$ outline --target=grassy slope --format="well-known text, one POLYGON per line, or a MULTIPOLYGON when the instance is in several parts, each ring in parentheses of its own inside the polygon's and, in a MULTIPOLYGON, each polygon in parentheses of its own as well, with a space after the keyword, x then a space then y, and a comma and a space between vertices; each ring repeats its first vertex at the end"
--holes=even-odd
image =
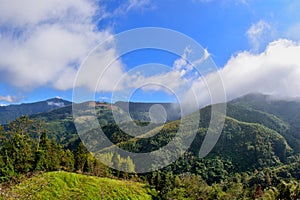
POLYGON ((79 199, 125 199, 139 199, 143 200, 152 199, 157 195, 155 191, 150 189, 147 185, 135 182, 114 180, 114 179, 95 177, 72 173, 62 172, 49 172, 30 178, 18 185, 14 186, 7 192, 7 196, 5 199, 79 199))

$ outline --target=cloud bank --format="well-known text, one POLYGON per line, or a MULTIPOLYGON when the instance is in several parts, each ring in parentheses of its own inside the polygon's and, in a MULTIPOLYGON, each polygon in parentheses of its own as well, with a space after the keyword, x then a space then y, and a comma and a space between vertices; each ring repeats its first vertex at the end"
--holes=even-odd
MULTIPOLYGON (((31 0, 27 1, 7 0, 1 0, 0 15, 0 72, 1 82, 5 84, 9 84, 23 90, 33 89, 42 86, 46 86, 61 90, 71 89, 73 86, 74 79, 80 64, 92 49, 100 42, 112 35, 109 29, 99 30, 96 24, 106 16, 105 11, 96 0, 66 0, 62 1, 56 0, 49 0, 39 1, 31 0)), ((123 66, 114 66, 119 70, 123 66)), ((110 55, 114 60, 115 55, 110 55)))
MULTIPOLYGON (((250 93, 261 93, 268 94, 280 97, 287 97, 294 98, 300 96, 300 84, 299 80, 300 74, 300 43, 285 39, 279 39, 269 44, 263 52, 258 54, 247 51, 241 52, 231 58, 223 68, 204 77, 195 82, 194 83, 192 88, 196 91, 198 91, 200 105, 204 106, 210 104, 210 95, 206 85, 212 90, 218 91, 221 88, 218 88, 216 82, 219 73, 222 77, 225 90, 228 100, 250 93)), ((187 94, 187 100, 189 97, 187 92, 187 94)), ((215 104, 219 102, 211 102, 215 104)))

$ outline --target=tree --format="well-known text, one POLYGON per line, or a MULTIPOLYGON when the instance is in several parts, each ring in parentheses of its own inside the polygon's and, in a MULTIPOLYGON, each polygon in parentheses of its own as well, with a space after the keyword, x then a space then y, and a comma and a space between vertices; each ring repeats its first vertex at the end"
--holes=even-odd
POLYGON ((24 135, 28 134, 28 131, 31 126, 32 126, 33 122, 34 121, 27 116, 23 116, 10 123, 8 127, 9 127, 9 132, 7 132, 13 135, 16 134, 24 135))
POLYGON ((61 162, 62 160, 61 164, 64 170, 67 171, 71 172, 74 171, 74 162, 75 162, 73 153, 68 149, 65 151, 63 151, 62 159, 61 162))
POLYGON ((17 133, 17 134, 12 137, 11 141, 6 143, 3 148, 6 153, 7 151, 7 153, 12 161, 12 163, 16 172, 23 173, 29 172, 32 168, 34 159, 33 154, 31 141, 29 139, 27 135, 22 135, 17 133))
POLYGON ((106 177, 109 175, 109 171, 107 166, 103 164, 97 159, 95 157, 93 165, 93 172, 92 170, 93 175, 97 176, 106 177))
POLYGON ((40 120, 37 120, 33 122, 33 126, 35 130, 34 130, 36 134, 37 142, 36 149, 39 150, 39 146, 41 141, 42 133, 45 132, 44 123, 44 122, 40 120))
POLYGON ((49 140, 45 131, 43 131, 40 136, 39 141, 37 145, 37 149, 35 153, 35 169, 39 171, 42 170, 50 170, 51 160, 49 152, 51 151, 51 145, 49 140))
POLYGON ((128 156, 126 160, 125 167, 126 167, 126 171, 131 173, 134 172, 135 172, 135 166, 131 158, 128 156))
POLYGON ((120 172, 122 164, 120 155, 117 153, 115 151, 112 157, 112 162, 113 166, 116 170, 116 176, 118 177, 120 176, 120 172))
POLYGON ((84 168, 87 163, 87 158, 89 157, 87 157, 89 152, 88 151, 82 142, 80 142, 79 145, 76 150, 75 153, 74 158, 75 156, 75 169, 81 172, 85 171, 84 170, 84 168))
POLYGON ((7 135, 3 127, 3 126, 0 125, 0 142, 2 145, 4 141, 5 142, 7 138, 7 135))
POLYGON ((161 173, 159 170, 158 172, 154 172, 152 175, 153 182, 155 186, 155 188, 159 193, 162 189, 162 180, 161 173))
POLYGON ((281 183, 277 186, 279 193, 278 199, 294 200, 298 200, 300 197, 300 183, 297 181, 291 181, 289 182, 281 181, 281 183))
POLYGON ((1 182, 5 181, 9 181, 13 179, 17 176, 16 171, 15 173, 14 167, 12 161, 7 153, 7 151, 3 152, 1 152, 0 163, 0 180, 1 182))
POLYGON ((61 163, 63 152, 62 146, 61 146, 58 144, 53 140, 51 140, 50 143, 50 148, 48 152, 49 156, 50 163, 49 170, 54 171, 52 170, 57 170, 61 168, 61 163))
POLYGON ((46 151, 42 150, 36 150, 35 155, 35 170, 39 171, 48 170, 49 168, 49 160, 47 158, 49 157, 46 155, 46 151))
POLYGON ((44 129, 41 134, 40 139, 38 150, 36 150, 35 156, 36 166, 36 170, 42 170, 51 171, 60 169, 61 165, 62 157, 64 154, 64 152, 61 146, 57 144, 54 140, 50 141, 44 129))

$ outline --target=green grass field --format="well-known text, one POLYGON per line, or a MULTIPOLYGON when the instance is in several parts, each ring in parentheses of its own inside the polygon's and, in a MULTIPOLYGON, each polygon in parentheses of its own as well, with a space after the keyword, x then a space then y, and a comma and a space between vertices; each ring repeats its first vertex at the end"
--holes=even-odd
POLYGON ((62 172, 49 172, 30 178, 19 184, 14 186, 7 191, 6 196, 1 199, 57 199, 61 200, 74 199, 112 199, 116 200, 139 199, 143 200, 152 199, 156 199, 157 193, 147 185, 130 181, 122 181, 106 178, 95 177, 72 173, 62 172))

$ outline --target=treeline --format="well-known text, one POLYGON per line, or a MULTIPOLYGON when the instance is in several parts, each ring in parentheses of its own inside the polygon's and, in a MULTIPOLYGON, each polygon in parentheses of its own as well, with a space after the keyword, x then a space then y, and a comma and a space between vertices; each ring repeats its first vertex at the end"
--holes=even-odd
POLYGON ((12 122, 4 129, 1 125, 0 128, 1 137, 0 160, 0 182, 11 181, 16 181, 23 175, 34 172, 43 171, 50 171, 63 170, 71 172, 76 172, 85 173, 98 176, 107 176, 109 169, 101 163, 89 152, 87 150, 83 143, 80 143, 75 150, 65 149, 60 145, 55 142, 55 140, 51 140, 48 138, 46 130, 42 121, 29 119, 26 115, 12 122))
POLYGON ((218 183, 209 184, 199 175, 188 173, 177 175, 175 175, 171 172, 161 171, 157 171, 147 175, 146 179, 148 180, 149 184, 155 186, 156 191, 159 193, 162 199, 200 200, 210 200, 221 199, 225 200, 240 199, 246 199, 283 200, 298 200, 300 197, 300 184, 299 180, 291 178, 279 178, 273 176, 274 171, 266 169, 263 171, 255 171, 251 173, 238 173, 232 176, 230 176, 218 183))

